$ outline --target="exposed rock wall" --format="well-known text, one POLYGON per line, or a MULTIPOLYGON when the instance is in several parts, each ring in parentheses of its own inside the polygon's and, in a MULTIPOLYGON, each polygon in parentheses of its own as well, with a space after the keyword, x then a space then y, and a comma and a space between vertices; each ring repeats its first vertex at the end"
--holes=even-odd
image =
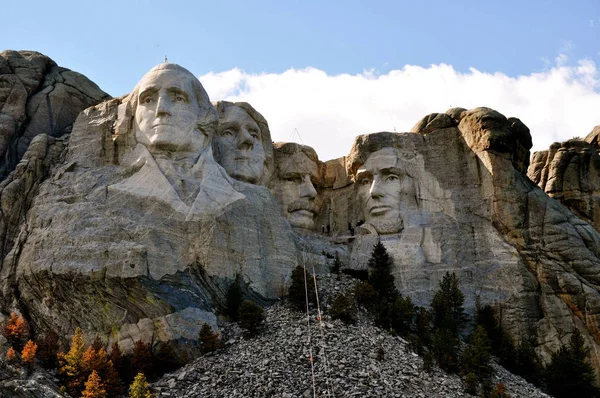
POLYGON ((600 232, 600 157, 597 139, 600 130, 597 126, 585 140, 573 139, 560 143, 555 143, 547 150, 534 153, 528 174, 529 178, 539 186, 551 197, 557 199, 583 220, 593 225, 600 232))
MULTIPOLYGON (((534 157, 529 174, 542 189, 525 176, 532 144, 528 128, 517 118, 507 118, 490 108, 454 109, 424 117, 409 133, 384 132, 358 136, 347 157, 321 162, 312 149, 293 144, 276 144, 273 170, 247 180, 230 175, 213 160, 211 147, 205 144, 189 169, 164 157, 159 148, 139 144, 140 121, 136 112, 140 97, 130 96, 106 101, 80 112, 68 140, 38 134, 12 174, 0 186, 0 237, 2 241, 2 303, 4 312, 17 309, 26 314, 35 330, 54 329, 66 336, 79 326, 89 335, 98 334, 119 342, 127 350, 137 340, 193 344, 203 321, 215 326, 229 287, 239 275, 245 295, 264 302, 284 295, 292 268, 301 263, 325 274, 336 253, 347 267, 364 269, 374 243, 380 239, 394 256, 396 285, 419 305, 427 305, 445 272, 457 272, 471 312, 477 297, 502 309, 502 322, 514 336, 536 333, 539 352, 547 358, 579 328, 588 343, 596 369, 600 369, 600 235, 597 229, 597 191, 599 170, 596 133, 581 141, 564 143, 534 157), (197 187, 197 196, 178 197, 188 186, 197 187)), ((199 82, 186 70, 172 63, 154 67, 134 89, 136 95, 147 78, 166 85, 161 77, 173 72, 187 80, 195 96, 204 98, 202 129, 190 131, 206 144, 212 129, 225 135, 231 150, 222 152, 235 159, 261 144, 258 130, 268 131, 266 120, 256 123, 258 112, 239 112, 220 121, 199 82)), ((24 124, 28 115, 19 96, 10 94, 11 120, 24 124)), ((193 115, 195 103, 185 96, 175 98, 193 115)), ((65 113, 76 112, 76 105, 65 105, 65 113)), ((28 135, 13 132, 13 143, 28 135)))
POLYGON ((22 157, 33 138, 39 134, 46 134, 53 137, 58 137, 71 131, 72 125, 79 112, 110 97, 83 75, 58 66, 55 62, 46 56, 33 51, 14 51, 8 50, 0 53, 0 174, 7 175, 22 157))

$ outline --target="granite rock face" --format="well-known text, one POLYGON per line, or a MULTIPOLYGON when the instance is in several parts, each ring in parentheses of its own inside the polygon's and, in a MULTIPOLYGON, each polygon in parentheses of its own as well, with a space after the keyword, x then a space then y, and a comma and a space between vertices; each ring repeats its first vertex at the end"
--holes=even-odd
POLYGON ((41 133, 54 137, 58 137, 71 131, 72 125, 79 112, 110 97, 83 75, 58 66, 55 62, 46 56, 32 51, 7 51, 0 52, 0 172, 4 175, 8 174, 22 157, 33 138, 41 133))
MULTIPOLYGON (((347 157, 321 162, 312 148, 293 143, 270 143, 267 121, 247 103, 217 103, 216 109, 193 74, 178 65, 164 63, 149 71, 128 96, 103 102, 80 113, 67 139, 38 134, 14 172, 1 184, 2 310, 24 312, 35 330, 53 329, 66 336, 79 325, 91 339, 96 335, 118 342, 127 351, 138 338, 158 344, 173 342, 192 349, 203 322, 217 328, 217 316, 223 311, 228 287, 238 280, 245 295, 264 303, 284 296, 292 269, 302 263, 323 275, 337 254, 347 268, 365 269, 374 243, 381 240, 393 256, 397 288, 419 305, 427 305, 446 271, 459 275, 469 311, 473 311, 476 297, 501 309, 503 326, 515 337, 535 332, 539 351, 547 360, 577 327, 587 341, 595 368, 600 370, 600 235, 593 225, 595 214, 562 205, 544 188, 562 180, 561 195, 566 195, 564 180, 582 181, 583 170, 598 177, 594 136, 586 143, 557 147, 551 160, 534 157, 531 169, 544 181, 542 190, 526 176, 532 143, 528 128, 517 118, 508 118, 489 108, 456 108, 421 119, 410 133, 381 132, 357 137, 347 157)), ((571 187, 568 195, 581 195, 571 187)))
POLYGON ((585 140, 573 139, 560 143, 555 143, 547 150, 534 153, 528 174, 530 179, 543 189, 550 197, 557 199, 583 220, 593 225, 600 232, 600 156, 597 145, 597 134, 592 133, 585 140))

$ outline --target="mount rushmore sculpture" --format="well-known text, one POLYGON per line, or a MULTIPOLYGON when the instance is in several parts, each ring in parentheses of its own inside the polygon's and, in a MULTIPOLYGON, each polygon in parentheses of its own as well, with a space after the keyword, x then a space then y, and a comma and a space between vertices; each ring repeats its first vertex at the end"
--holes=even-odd
MULTIPOLYGON (((593 365, 600 370, 600 235, 593 211, 584 218, 546 193, 527 177, 532 142, 528 128, 520 121, 487 108, 457 109, 424 117, 409 133, 382 132, 357 136, 347 156, 323 162, 311 147, 294 143, 273 143, 266 118, 246 102, 211 102, 200 81, 190 72, 177 64, 163 63, 147 72, 129 95, 109 100, 101 91, 66 132, 37 134, 14 169, 0 185, 0 237, 2 241, 2 307, 5 313, 16 310, 27 315, 33 328, 69 335, 79 326, 89 335, 116 341, 127 351, 137 339, 192 347, 204 322, 216 327, 231 283, 240 283, 245 295, 264 304, 285 295, 292 271, 299 263, 326 273, 336 254, 347 268, 364 269, 374 243, 381 240, 395 260, 393 272, 398 289, 419 305, 427 305, 445 272, 457 273, 471 311, 477 297, 502 309, 502 323, 513 337, 535 332, 538 352, 547 358, 579 328, 592 352, 593 365)), ((0 57, 2 72, 19 80, 14 63, 26 66, 39 61, 40 54, 5 52, 0 57)), ((537 155, 533 177, 546 167, 537 155)), ((12 97, 5 95, 0 100, 7 104, 12 97)), ((598 148, 588 154, 598 158, 598 148)))

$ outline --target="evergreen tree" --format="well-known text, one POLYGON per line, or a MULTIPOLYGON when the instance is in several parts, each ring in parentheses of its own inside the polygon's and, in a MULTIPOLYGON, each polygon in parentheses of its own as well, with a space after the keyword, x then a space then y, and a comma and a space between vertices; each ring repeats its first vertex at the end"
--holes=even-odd
POLYGON ((461 372, 466 375, 471 373, 475 375, 479 383, 483 384, 487 384, 491 383, 493 373, 493 369, 491 365, 491 346, 486 332, 482 325, 477 325, 472 335, 469 344, 465 349, 462 355, 461 362, 461 372))
POLYGON ((571 337, 569 344, 561 347, 557 352, 553 354, 552 359, 546 370, 546 380, 550 393, 557 398, 576 397, 580 398, 595 397, 600 396, 600 391, 594 386, 595 378, 594 372, 592 367, 586 360, 589 352, 585 345, 584 340, 579 330, 575 329, 571 337))
POLYGON ((369 270, 369 278, 368 282, 372 285, 378 295, 379 300, 387 300, 389 304, 394 302, 397 296, 397 291, 394 282, 394 276, 390 273, 393 266, 393 260, 387 251, 384 245, 380 241, 374 245, 368 264, 369 270))
POLYGON ((254 302, 249 300, 245 300, 242 304, 240 308, 240 327, 246 330, 247 335, 251 337, 256 336, 260 330, 264 321, 265 317, 263 308, 254 302))
POLYGON ((464 295, 460 289, 459 284, 459 280, 455 273, 451 274, 447 272, 439 284, 439 289, 435 294, 431 304, 433 319, 433 325, 434 329, 441 329, 450 331, 453 335, 457 337, 464 326, 466 322, 466 317, 464 313, 464 295))
POLYGON ((432 334, 432 354, 440 367, 447 372, 452 373, 456 372, 459 368, 460 344, 459 338, 447 329, 436 329, 432 334))
POLYGON ((239 309, 243 300, 243 296, 242 291, 240 287, 240 278, 238 274, 235 280, 230 286, 227 295, 227 314, 233 322, 237 322, 239 319, 239 309))
POLYGON ((127 384, 132 380, 131 370, 127 358, 123 355, 117 342, 116 341, 112 343, 109 359, 113 364, 114 368, 119 376, 119 378, 127 384))
POLYGON ((371 312, 377 301, 377 293, 373 287, 369 282, 363 281, 357 281, 355 289, 355 296, 358 303, 371 312))
POLYGON ((106 398, 107 395, 100 377, 96 371, 93 371, 85 383, 85 389, 82 393, 82 398, 106 398))
POLYGON ((49 369, 53 369, 58 367, 57 356, 59 349, 59 339, 57 333, 53 330, 49 330, 45 335, 43 340, 38 343, 38 357, 41 364, 44 368, 49 369))
POLYGON ((311 273, 307 271, 305 276, 305 269, 301 266, 297 266, 292 272, 291 280, 292 280, 288 293, 288 299, 292 307, 300 311, 306 311, 306 299, 308 296, 308 302, 311 304, 316 304, 316 298, 313 277, 311 273))
POLYGON ((130 386, 129 393, 129 398, 154 398, 154 395, 151 393, 144 373, 140 372, 136 376, 133 382, 130 386))
POLYGON ((141 340, 137 340, 134 345, 133 353, 131 363, 132 374, 137 374, 141 372, 151 377, 153 371, 152 354, 152 348, 150 343, 145 343, 141 340))

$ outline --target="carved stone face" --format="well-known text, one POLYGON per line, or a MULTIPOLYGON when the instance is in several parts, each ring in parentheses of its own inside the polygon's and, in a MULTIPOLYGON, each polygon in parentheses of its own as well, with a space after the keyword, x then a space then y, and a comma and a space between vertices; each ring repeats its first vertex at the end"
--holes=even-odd
POLYGON ((314 229, 314 218, 317 212, 317 206, 315 202, 317 195, 313 182, 318 178, 318 168, 316 162, 310 159, 307 155, 302 152, 298 152, 288 157, 283 157, 278 160, 278 180, 272 190, 280 206, 282 213, 288 220, 292 226, 307 229, 314 229))
POLYGON ((216 148, 215 155, 216 159, 227 172, 231 176, 236 179, 250 183, 258 183, 263 174, 265 157, 260 128, 254 120, 245 110, 237 106, 229 106, 225 111, 223 116, 220 121, 215 143, 216 148))
POLYGON ((194 95, 193 82, 194 76, 181 71, 164 69, 166 70, 153 70, 143 77, 138 85, 139 89, 135 114, 136 130, 136 138, 138 142, 145 145, 151 152, 155 149, 173 151, 193 151, 203 146, 206 137, 195 128, 199 117, 199 105, 194 95))
POLYGON ((363 166, 357 173, 357 181, 359 185, 359 193, 364 215, 366 222, 372 225, 379 234, 390 234, 400 232, 403 228, 403 221, 400 211, 402 193, 409 182, 409 178, 404 171, 397 167, 398 161, 398 152, 393 148, 385 148, 371 154, 363 166))

